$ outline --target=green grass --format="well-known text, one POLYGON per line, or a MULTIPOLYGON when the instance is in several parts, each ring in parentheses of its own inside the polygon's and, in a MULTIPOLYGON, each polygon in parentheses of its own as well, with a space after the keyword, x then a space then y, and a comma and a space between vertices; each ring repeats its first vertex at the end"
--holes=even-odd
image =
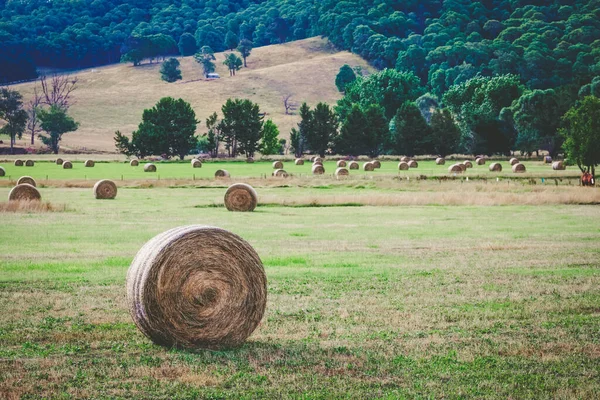
MULTIPOLYGON (((596 206, 433 206, 293 208, 270 205, 249 213, 232 213, 221 207, 201 207, 222 202, 224 188, 186 188, 120 189, 115 201, 94 201, 90 189, 44 188, 43 199, 55 204, 68 204, 67 212, 0 213, 0 398, 111 398, 118 397, 163 398, 596 398, 600 397, 600 208, 596 206), (124 280, 129 263, 146 240, 167 229, 186 224, 210 224, 230 230, 249 240, 263 260, 268 278, 268 305, 263 322, 242 348, 228 351, 195 351, 169 350, 154 345, 137 330, 126 309, 124 280)), ((309 187, 259 188, 259 195, 283 198, 302 194, 332 196, 348 194, 353 188, 333 186, 330 190, 309 187)), ((359 191, 366 196, 381 194, 385 190, 367 186, 359 191)), ((9 189, 0 187, 0 198, 6 198, 9 189)))

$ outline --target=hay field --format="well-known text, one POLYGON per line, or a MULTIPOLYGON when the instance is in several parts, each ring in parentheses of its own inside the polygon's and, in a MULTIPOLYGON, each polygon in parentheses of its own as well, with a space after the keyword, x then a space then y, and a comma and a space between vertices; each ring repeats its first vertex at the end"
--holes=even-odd
MULTIPOLYGON (((278 185, 254 180, 262 204, 252 213, 231 213, 222 206, 225 187, 136 188, 120 187, 116 200, 95 201, 91 188, 40 187, 44 201, 52 205, 40 209, 0 210, 0 398, 74 397, 203 398, 507 398, 598 398, 600 394, 600 208, 596 205, 448 205, 356 204, 347 201, 323 207, 333 199, 387 199, 397 196, 429 198, 439 192, 466 197, 477 195, 492 197, 501 192, 530 199, 555 193, 537 186, 474 184, 404 182, 399 188, 392 180, 342 184, 278 185), (155 346, 136 329, 127 311, 124 277, 133 256, 149 238, 174 226, 205 223, 227 229, 250 241, 264 262, 268 281, 267 312, 261 324, 243 347, 219 352, 168 350, 155 346)), ((596 196, 600 190, 558 185, 551 190, 596 196)), ((0 199, 6 199, 9 188, 0 186, 0 199)))

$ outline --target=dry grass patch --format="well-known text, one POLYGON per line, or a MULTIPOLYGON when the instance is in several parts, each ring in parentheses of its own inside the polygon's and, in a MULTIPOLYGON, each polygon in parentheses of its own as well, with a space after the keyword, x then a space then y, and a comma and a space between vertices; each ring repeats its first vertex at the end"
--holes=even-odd
POLYGON ((10 201, 6 202, 0 202, 0 212, 25 213, 33 213, 56 212, 64 212, 69 210, 66 204, 53 204, 49 202, 33 201, 10 201))

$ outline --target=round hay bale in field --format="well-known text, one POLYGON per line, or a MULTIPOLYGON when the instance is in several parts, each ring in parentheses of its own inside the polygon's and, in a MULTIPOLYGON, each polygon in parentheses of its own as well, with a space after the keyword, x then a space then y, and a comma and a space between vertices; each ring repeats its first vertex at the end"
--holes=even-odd
POLYGON ((516 158, 511 158, 509 161, 510 165, 512 166, 519 163, 519 160, 516 158))
POLYGON ((32 177, 28 176, 23 176, 18 179, 16 184, 18 185, 23 184, 30 184, 30 185, 35 187, 37 186, 36 182, 32 177))
POLYGON ((338 167, 335 172, 335 175, 338 176, 348 176, 349 174, 349 170, 343 167, 338 167))
POLYGON ((410 160, 410 158, 406 156, 404 156, 400 158, 401 163, 402 162, 407 162, 407 164, 410 160))
POLYGON ((315 175, 321 175, 325 173, 325 170, 322 164, 313 164, 312 169, 312 174, 315 175))
POLYGON ((336 167, 341 168, 343 168, 347 166, 347 164, 345 160, 338 160, 336 164, 336 167))
POLYGON ((215 178, 223 178, 230 177, 230 175, 228 171, 226 170, 220 170, 220 169, 215 172, 215 178))
POLYGON ((398 165, 398 170, 403 170, 401 171, 408 170, 410 168, 407 162, 400 161, 398 165))
POLYGON ((304 160, 302 159, 295 159, 295 165, 304 165, 304 160))
POLYGON ((317 156, 312 156, 311 158, 310 156, 310 161, 311 163, 314 162, 314 161, 316 157, 317 156))
POLYGON ((248 338, 261 321, 266 307, 267 281, 261 260, 251 245, 237 235, 216 227, 194 225, 175 228, 160 234, 149 241, 140 249, 129 268, 126 282, 128 307, 133 320, 142 333, 155 343, 169 348, 210 349, 223 349, 239 346, 248 338))
POLYGON ((136 159, 134 159, 130 161, 130 166, 135 167, 137 167, 139 165, 139 161, 136 159))
POLYGON ((381 167, 381 162, 378 160, 374 160, 372 161, 371 161, 376 169, 382 168, 381 167))
POLYGON ((113 181, 109 180, 100 180, 94 185, 93 190, 94 195, 96 199, 114 199, 117 194, 117 186, 113 181))
POLYGON ((524 164, 519 163, 512 165, 512 169, 513 173, 522 173, 526 172, 526 168, 524 164))
POLYGON ((69 161, 64 161, 62 165, 62 168, 65 169, 72 169, 73 167, 72 163, 69 161))
POLYGON ((367 162, 363 164, 363 170, 366 171, 374 171, 375 167, 373 163, 371 162, 367 162))
POLYGON ((466 168, 472 168, 473 166, 471 161, 467 160, 462 163, 466 168))
POLYGON ((62 166, 63 162, 64 162, 63 159, 59 158, 57 158, 55 162, 57 166, 58 165, 62 166))
POLYGON ((441 157, 437 157, 439 158, 436 158, 436 165, 445 165, 445 159, 441 157))
POLYGON ((408 164, 409 168, 418 168, 418 164, 417 161, 413 160, 409 161, 408 164))
POLYGON ((144 172, 156 172, 157 170, 157 168, 155 164, 151 163, 146 163, 144 166, 144 172))
POLYGON ((4 168, 2 167, 0 167, 0 176, 5 176, 6 174, 6 172, 4 168))
POLYGON ((230 186, 226 192, 224 198, 224 204, 229 211, 234 211, 247 212, 252 211, 256 208, 258 201, 258 196, 254 188, 248 184, 238 183, 230 186))
POLYGON ((476 164, 479 165, 485 165, 486 161, 485 158, 481 157, 482 158, 477 158, 476 160, 476 164))
POLYGON ((448 168, 448 172, 451 174, 456 173, 461 173, 464 171, 461 165, 462 164, 453 164, 448 168))
POLYGON ((351 170, 356 170, 360 169, 359 163, 355 161, 351 161, 348 165, 348 169, 351 170))
POLYGON ((287 178, 288 176, 287 172, 285 170, 281 169, 276 169, 278 170, 273 171, 272 176, 276 177, 280 177, 287 178))
POLYGON ((465 172, 467 169, 466 165, 462 163, 457 163, 457 164, 462 170, 462 172, 465 172))
POLYGON ((86 160, 84 166, 85 167, 93 167, 95 166, 95 162, 92 160, 86 160))
POLYGON ((246 163, 254 163, 254 159, 253 157, 249 157, 246 159, 246 163))
POLYGON ((28 167, 33 167, 35 163, 33 160, 26 160, 25 162, 25 166, 28 167))
POLYGON ((40 193, 37 188, 27 183, 22 183, 24 184, 19 184, 12 188, 10 192, 8 197, 9 201, 40 201, 41 197, 40 193))
POLYGON ((201 168, 202 166, 202 162, 198 159, 193 159, 192 158, 191 163, 192 168, 201 168))
POLYGON ((565 170, 566 168, 566 167, 562 161, 557 161, 552 163, 552 169, 555 170, 565 170))
POLYGON ((502 165, 499 163, 493 163, 489 165, 489 170, 493 172, 501 172, 502 170, 502 165))
POLYGON ((322 159, 324 158, 319 157, 315 157, 313 161, 313 163, 320 163, 322 164, 324 160, 322 159))
POLYGON ((548 164, 552 164, 553 162, 553 160, 551 156, 545 156, 544 159, 544 163, 548 164))
POLYGON ((283 167, 283 163, 280 161, 276 161, 272 163, 273 169, 282 169, 283 167))
POLYGON ((23 166, 24 164, 23 160, 17 159, 14 162, 14 166, 23 166))

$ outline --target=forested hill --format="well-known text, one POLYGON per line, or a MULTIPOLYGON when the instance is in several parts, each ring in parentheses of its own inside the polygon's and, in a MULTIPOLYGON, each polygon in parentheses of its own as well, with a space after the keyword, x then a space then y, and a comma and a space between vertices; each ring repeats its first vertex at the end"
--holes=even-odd
POLYGON ((355 52, 379 68, 388 67, 412 71, 438 96, 454 85, 477 75, 489 76, 509 73, 518 74, 530 88, 556 87, 574 82, 581 85, 600 73, 600 0, 552 1, 491 0, 476 2, 465 0, 324 0, 28 0, 0 0, 0 80, 4 82, 34 77, 36 67, 78 68, 116 62, 136 38, 154 35, 169 37, 164 53, 176 53, 182 36, 195 38, 198 48, 208 44, 215 52, 224 50, 237 40, 244 38, 252 40, 255 47, 321 35, 327 36, 337 47, 355 52))

